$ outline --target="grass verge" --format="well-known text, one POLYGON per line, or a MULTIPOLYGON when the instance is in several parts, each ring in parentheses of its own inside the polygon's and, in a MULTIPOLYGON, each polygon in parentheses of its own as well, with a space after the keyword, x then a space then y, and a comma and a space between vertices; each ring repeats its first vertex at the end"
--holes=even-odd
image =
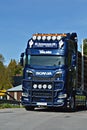
POLYGON ((2 103, 4 104, 0 104, 0 109, 11 108, 22 108, 22 106, 18 105, 9 104, 7 103, 2 103))

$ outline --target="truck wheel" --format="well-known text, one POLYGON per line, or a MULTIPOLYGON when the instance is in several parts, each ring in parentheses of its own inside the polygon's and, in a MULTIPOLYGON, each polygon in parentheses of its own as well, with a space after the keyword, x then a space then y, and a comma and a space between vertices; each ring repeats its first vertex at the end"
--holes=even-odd
POLYGON ((75 103, 75 99, 72 95, 70 102, 70 111, 74 112, 76 108, 75 103))
POLYGON ((25 109, 28 111, 33 111, 34 109, 34 107, 32 106, 25 106, 25 109))
POLYGON ((85 105, 85 109, 87 109, 87 96, 86 98, 85 105))

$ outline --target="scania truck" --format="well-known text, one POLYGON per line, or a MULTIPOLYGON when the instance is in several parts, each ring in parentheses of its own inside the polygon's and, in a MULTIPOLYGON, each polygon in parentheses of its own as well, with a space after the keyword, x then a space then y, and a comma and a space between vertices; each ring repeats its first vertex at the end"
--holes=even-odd
POLYGON ((81 60, 80 52, 78 52, 77 38, 77 34, 76 33, 72 33, 50 34, 36 33, 38 34, 33 34, 32 38, 29 39, 24 53, 21 53, 21 63, 23 66, 23 72, 22 91, 23 89, 22 96, 22 104, 25 108, 27 110, 32 110, 36 107, 40 107, 57 108, 61 107, 66 109, 67 108, 73 111, 74 110, 79 106, 87 107, 87 93, 86 89, 83 89, 81 82, 81 65, 79 65, 79 56, 81 60))

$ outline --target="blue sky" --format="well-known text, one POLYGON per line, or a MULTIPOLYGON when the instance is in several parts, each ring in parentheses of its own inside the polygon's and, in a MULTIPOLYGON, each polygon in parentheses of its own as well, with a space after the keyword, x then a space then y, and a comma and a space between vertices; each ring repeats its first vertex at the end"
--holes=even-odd
POLYGON ((33 33, 60 33, 77 32, 78 36, 78 45, 80 50, 80 45, 82 41, 82 39, 87 38, 87 0, 0 0, 0 55, 1 53, 4 57, 6 66, 10 61, 12 59, 16 59, 14 60, 19 61, 21 52, 23 52, 27 44, 28 39, 32 36, 33 33))

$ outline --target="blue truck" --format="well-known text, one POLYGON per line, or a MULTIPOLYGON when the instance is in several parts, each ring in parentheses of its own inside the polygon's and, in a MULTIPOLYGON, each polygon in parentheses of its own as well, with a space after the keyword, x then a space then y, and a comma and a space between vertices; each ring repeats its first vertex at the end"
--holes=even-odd
POLYGON ((79 106, 83 106, 83 107, 87 108, 87 93, 85 89, 84 90, 81 84, 81 80, 79 78, 79 72, 77 71, 81 71, 81 70, 78 65, 78 57, 80 52, 78 52, 77 35, 76 33, 72 33, 50 34, 36 33, 38 34, 33 34, 32 38, 29 39, 24 53, 21 53, 21 58, 20 62, 23 67, 23 72, 22 91, 23 89, 22 96, 22 104, 25 108, 27 110, 32 110, 36 107, 40 107, 57 108, 61 107, 65 109, 69 109, 73 111, 79 106))

